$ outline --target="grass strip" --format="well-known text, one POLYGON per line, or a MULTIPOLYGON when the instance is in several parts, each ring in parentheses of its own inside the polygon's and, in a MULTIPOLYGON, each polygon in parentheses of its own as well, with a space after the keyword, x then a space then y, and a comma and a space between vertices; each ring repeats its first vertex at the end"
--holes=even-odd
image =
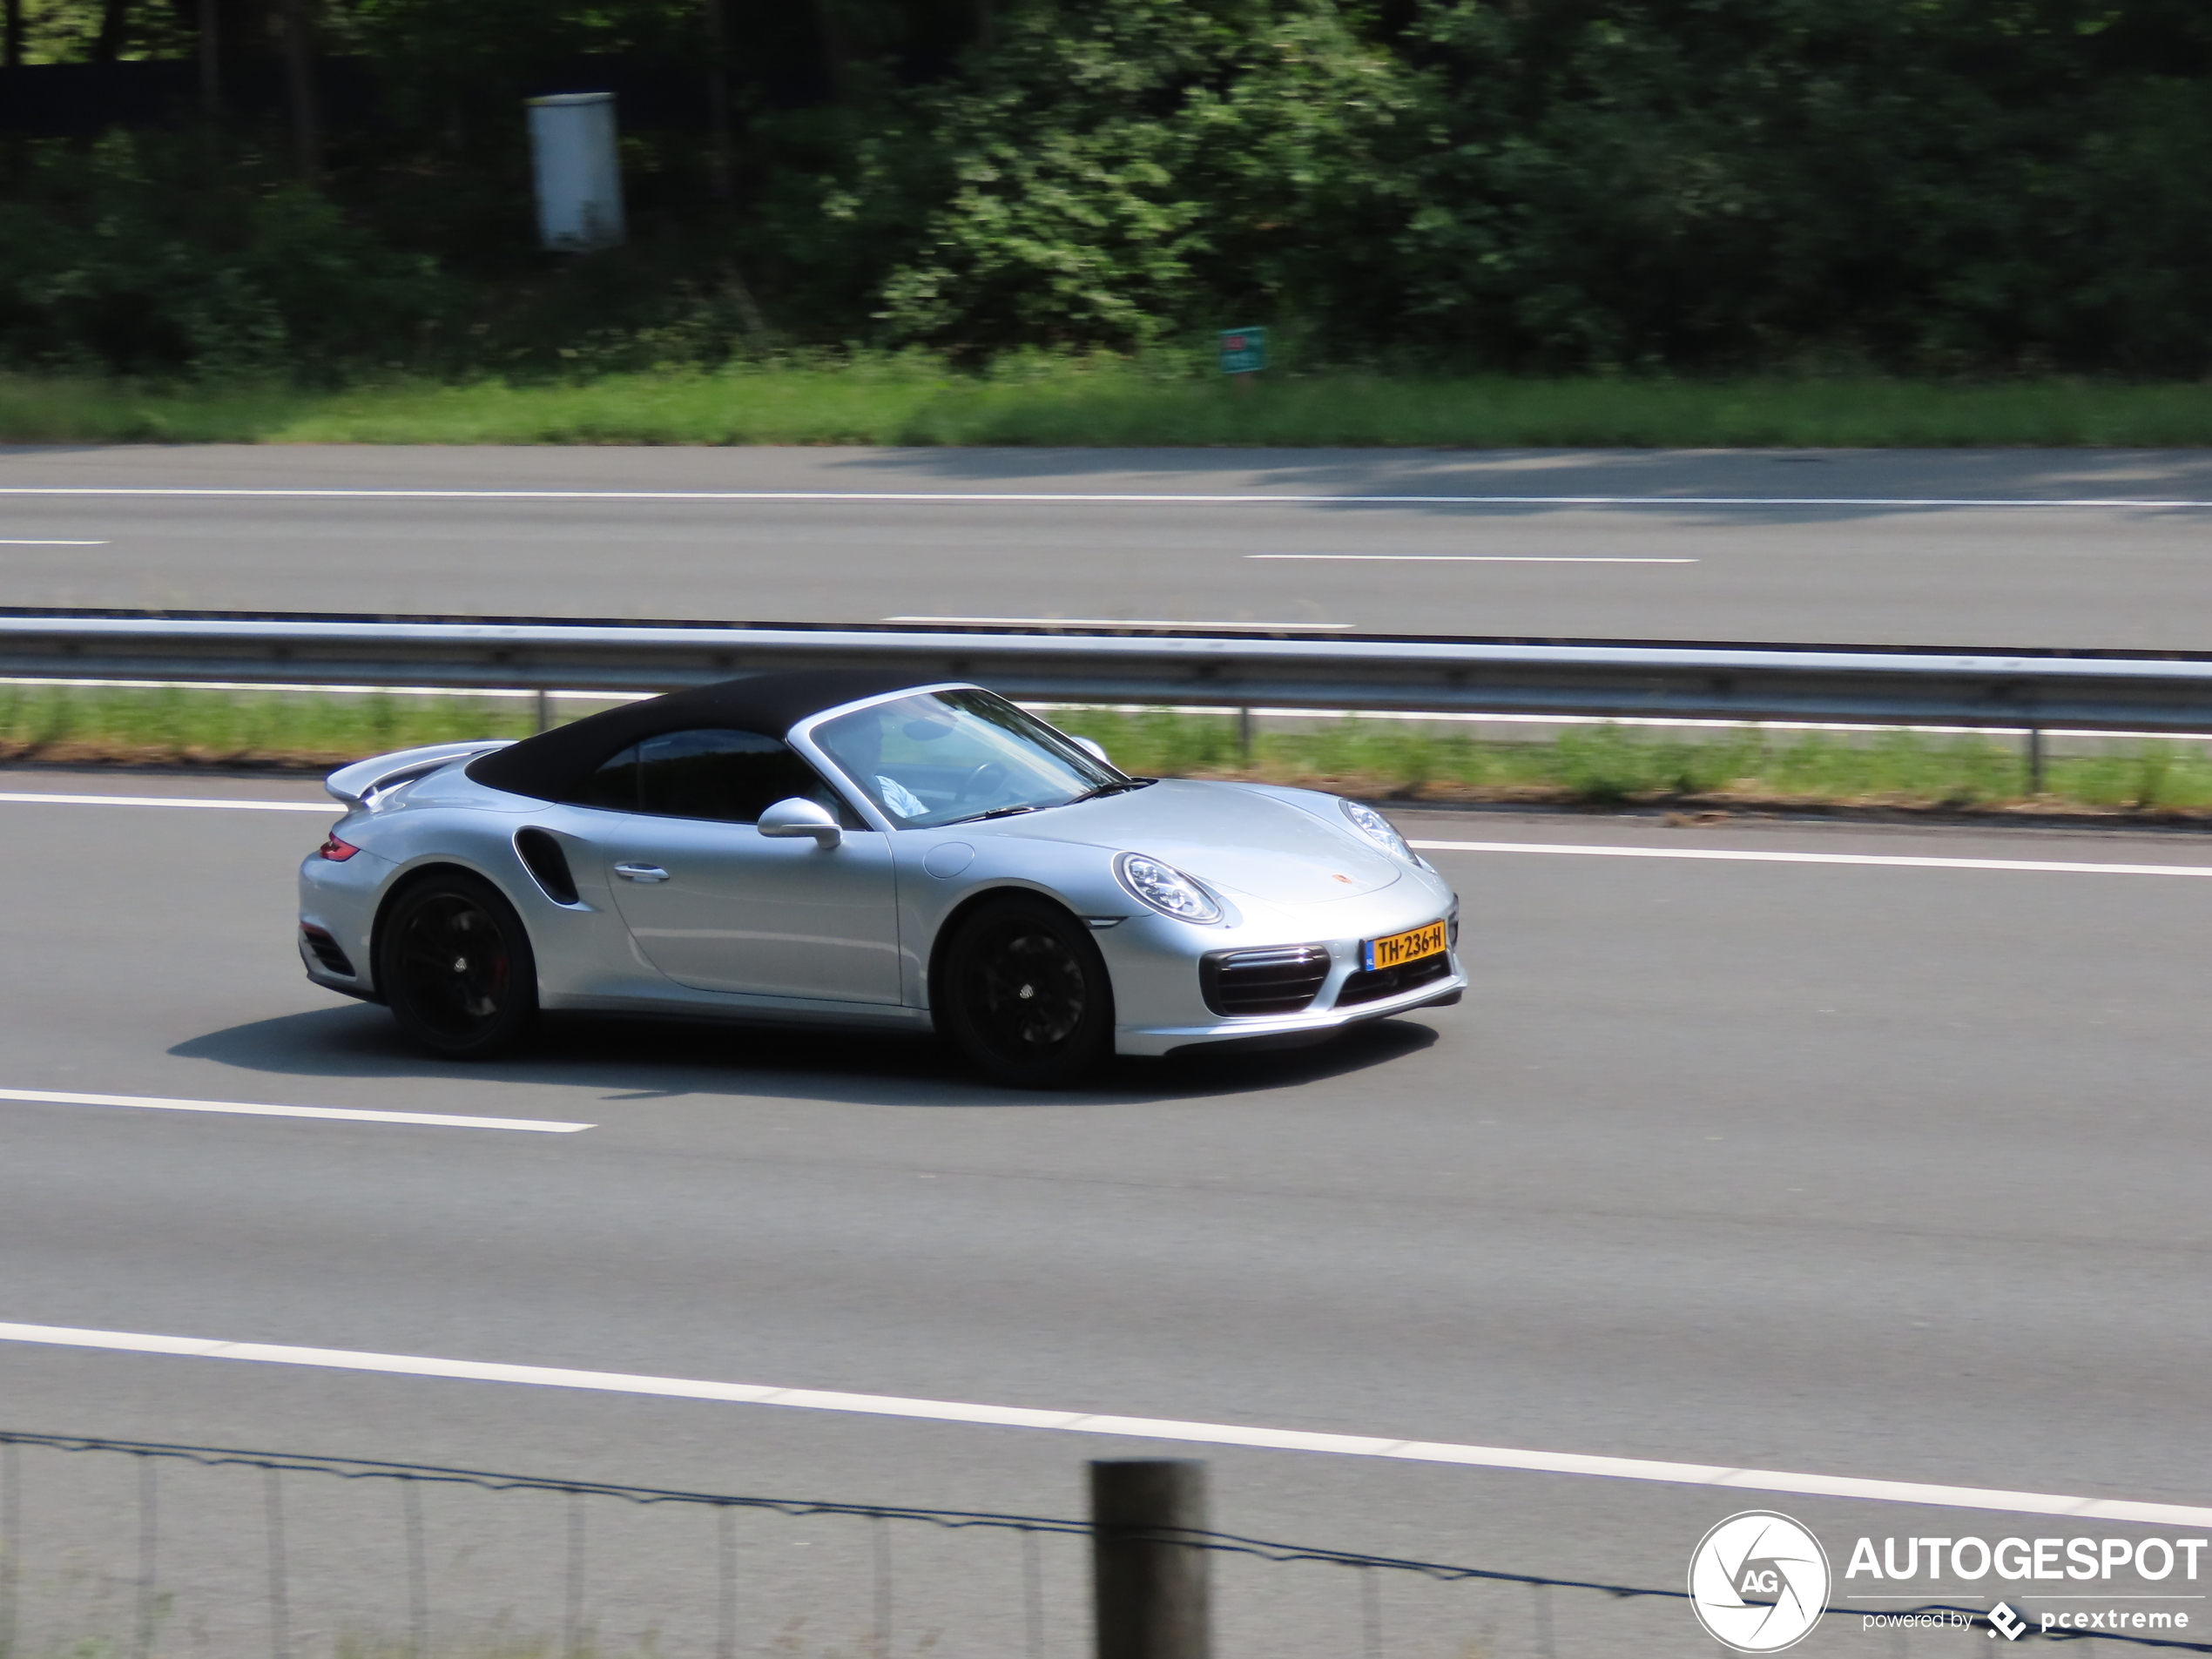
POLYGON ((604 375, 558 384, 393 382, 327 391, 239 385, 161 386, 81 379, 0 374, 0 441, 17 442, 183 442, 457 444, 1272 446, 1857 448, 1980 446, 2154 448, 2212 445, 2212 383, 2131 384, 2051 379, 1953 385, 1888 379, 1409 378, 1351 371, 1263 376, 1248 384, 1115 360, 1023 357, 982 374, 954 373, 938 359, 908 354, 604 375))
MULTIPOLYGON (((1604 725, 1562 728, 1538 741, 1502 741, 1457 728, 1398 721, 1260 722, 1250 756, 1241 753, 1234 717, 1162 711, 1136 713, 1096 709, 1055 712, 1055 723, 1103 744, 1119 764, 1137 774, 1258 779, 1382 799, 1587 806, 1652 805, 1726 810, 1852 806, 1917 812, 2067 812, 2165 819, 2212 818, 2212 745, 2200 740, 2103 741, 2096 753, 2054 755, 2042 792, 2031 794, 2021 746, 2015 738, 1894 732, 1871 734, 1766 732, 1746 726, 1689 735, 1604 725)), ((0 686, 0 761, 320 770, 413 745, 529 734, 534 717, 528 699, 17 685, 0 686)))
POLYGON ((2048 759, 2041 792, 2032 793, 2021 744, 2014 738, 1897 731, 1876 733, 1766 732, 1754 727, 1723 728, 1687 738, 1656 730, 1604 725, 1559 728, 1546 740, 1504 741, 1407 722, 1351 719, 1282 732, 1261 724, 1248 759, 1239 753, 1235 718, 1164 711, 1130 714, 1102 710, 1055 715, 1055 723, 1101 742, 1123 767, 1145 774, 1256 778, 1379 799, 1588 806, 1668 806, 1723 810, 1851 806, 1943 813, 2034 809, 2171 818, 2212 812, 2212 745, 2184 740, 2138 740, 2105 745, 2106 752, 2048 759))
POLYGON ((533 705, 526 698, 435 697, 13 684, 0 685, 0 761, 241 767, 311 771, 414 745, 490 737, 519 738, 533 731, 533 705))

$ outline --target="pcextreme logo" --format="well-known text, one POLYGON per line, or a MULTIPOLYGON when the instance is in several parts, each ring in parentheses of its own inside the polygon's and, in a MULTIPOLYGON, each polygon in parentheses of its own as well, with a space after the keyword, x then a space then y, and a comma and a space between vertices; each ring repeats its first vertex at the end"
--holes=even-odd
POLYGON ((1689 1573, 1689 1594, 1694 1614, 1707 1632, 1727 1648, 1745 1654, 1772 1654, 1795 1645, 1813 1629, 1828 1604, 1831 1572, 1823 1548, 1811 1531, 1791 1518, 1773 1512, 1750 1511, 1730 1516, 1710 1529, 1695 1548, 1689 1573))

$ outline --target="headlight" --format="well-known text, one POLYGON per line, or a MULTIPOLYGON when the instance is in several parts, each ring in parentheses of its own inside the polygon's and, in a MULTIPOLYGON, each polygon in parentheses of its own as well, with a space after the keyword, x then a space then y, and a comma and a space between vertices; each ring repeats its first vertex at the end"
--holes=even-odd
POLYGON ((1382 815, 1365 805, 1349 800, 1340 800, 1340 806, 1345 815, 1362 833, 1396 856, 1415 863, 1420 862, 1404 840, 1382 815))
POLYGON ((1175 919, 1197 923, 1209 923, 1220 920, 1221 908, 1195 881, 1171 867, 1142 855, 1124 853, 1116 859, 1116 872, 1123 886, 1133 896, 1150 908, 1175 919))

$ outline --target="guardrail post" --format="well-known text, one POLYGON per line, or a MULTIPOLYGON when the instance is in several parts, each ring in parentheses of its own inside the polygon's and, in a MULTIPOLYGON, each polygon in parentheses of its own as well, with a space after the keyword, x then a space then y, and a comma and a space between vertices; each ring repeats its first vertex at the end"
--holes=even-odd
POLYGON ((2032 796, 2040 796, 2045 792, 2046 777, 2045 733, 2042 727, 2038 725, 2029 727, 2027 736, 2027 751, 2028 781, 2028 793, 2032 796))
POLYGON ((1097 1659, 1210 1659, 1210 1552, 1184 1541, 1206 1526, 1204 1461, 1183 1460, 1095 1460, 1089 1465, 1097 1659))

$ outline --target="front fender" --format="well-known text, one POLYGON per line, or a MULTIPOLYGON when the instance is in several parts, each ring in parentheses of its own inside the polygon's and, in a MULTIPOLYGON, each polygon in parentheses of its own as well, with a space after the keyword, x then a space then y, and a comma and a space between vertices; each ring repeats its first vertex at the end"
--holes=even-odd
POLYGON ((1121 888, 1113 873, 1113 853, 1101 847, 978 834, 971 826, 954 826, 945 831, 895 831, 893 848, 900 914, 903 998, 915 1007, 929 1007, 932 966, 947 926, 967 907, 997 892, 1033 893, 1085 918, 1125 916, 1139 907, 1121 888))

